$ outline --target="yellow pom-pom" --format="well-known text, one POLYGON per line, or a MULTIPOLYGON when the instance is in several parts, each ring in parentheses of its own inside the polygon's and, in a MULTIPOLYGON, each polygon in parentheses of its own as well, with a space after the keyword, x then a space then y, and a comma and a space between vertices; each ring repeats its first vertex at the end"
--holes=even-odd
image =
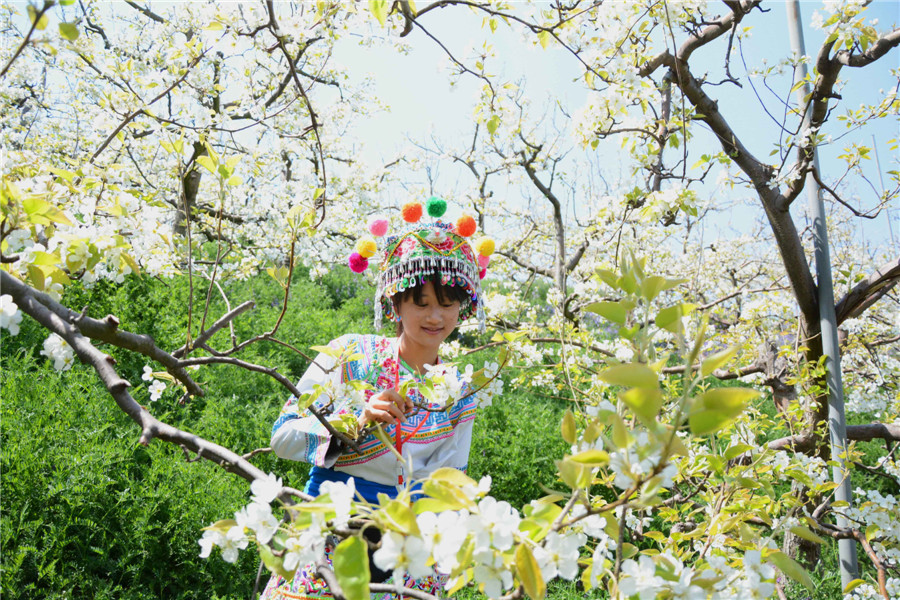
POLYGON ((492 238, 486 237, 482 237, 475 243, 475 248, 479 255, 486 256, 492 255, 495 249, 495 242, 492 238))
POLYGON ((358 254, 363 257, 368 259, 375 255, 377 251, 377 244, 371 237, 363 237, 356 242, 355 249, 358 254))

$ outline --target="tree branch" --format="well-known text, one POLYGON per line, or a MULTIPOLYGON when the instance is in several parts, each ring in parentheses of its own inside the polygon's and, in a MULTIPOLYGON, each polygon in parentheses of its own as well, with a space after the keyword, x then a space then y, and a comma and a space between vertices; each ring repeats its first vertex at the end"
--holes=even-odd
POLYGON ((71 346, 80 361, 94 368, 99 378, 116 403, 141 429, 140 443, 146 445, 157 438, 183 448, 249 481, 265 477, 265 473, 234 452, 193 434, 176 428, 157 419, 135 400, 128 391, 132 384, 120 377, 113 367, 114 359, 96 348, 81 330, 86 325, 90 330, 92 320, 78 322, 73 313, 55 302, 48 296, 31 288, 5 272, 0 271, 0 281, 5 292, 10 294, 19 308, 47 330, 60 336, 71 346))
POLYGON ((900 280, 900 257, 883 265, 865 279, 857 284, 836 304, 835 309, 838 324, 849 318, 856 318, 894 287, 900 280))
POLYGON ((864 52, 860 54, 855 54, 847 50, 838 51, 832 60, 846 66, 858 68, 866 66, 874 62, 883 56, 893 48, 900 46, 900 29, 896 29, 879 39, 864 52))
MULTIPOLYGON (((846 427, 847 439, 851 441, 871 441, 875 439, 880 439, 892 441, 900 441, 900 424, 892 424, 873 423, 862 425, 850 425, 846 427)), ((768 449, 779 450, 792 449, 799 452, 806 452, 812 450, 816 444, 815 436, 807 434, 802 434, 780 438, 767 443, 768 449)))
POLYGON ((20 45, 9 60, 0 73, 0 78, 4 77, 11 66, 27 45, 38 23, 49 9, 56 3, 52 0, 45 0, 43 7, 40 10, 35 16, 30 28, 20 45))
POLYGON ((203 396, 204 392, 188 373, 175 357, 161 350, 150 336, 133 334, 118 328, 119 322, 116 317, 109 315, 101 320, 94 319, 83 314, 79 314, 53 300, 49 295, 34 290, 5 271, 0 271, 0 287, 15 298, 29 299, 33 304, 39 304, 52 313, 56 318, 77 328, 78 333, 87 337, 114 345, 143 355, 162 364, 170 374, 183 384, 189 393, 194 396, 203 396))

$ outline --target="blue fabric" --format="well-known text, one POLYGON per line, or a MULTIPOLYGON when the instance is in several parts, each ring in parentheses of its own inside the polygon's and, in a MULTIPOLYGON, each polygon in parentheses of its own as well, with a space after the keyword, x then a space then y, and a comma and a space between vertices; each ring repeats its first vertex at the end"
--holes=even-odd
MULTIPOLYGON (((328 468, 313 466, 310 471, 304 492, 313 496, 318 496, 320 492, 320 486, 325 481, 336 481, 345 483, 352 477, 347 473, 328 468)), ((393 499, 398 495, 397 487, 380 484, 358 477, 354 477, 355 489, 369 503, 378 503, 378 493, 384 493, 393 499)))

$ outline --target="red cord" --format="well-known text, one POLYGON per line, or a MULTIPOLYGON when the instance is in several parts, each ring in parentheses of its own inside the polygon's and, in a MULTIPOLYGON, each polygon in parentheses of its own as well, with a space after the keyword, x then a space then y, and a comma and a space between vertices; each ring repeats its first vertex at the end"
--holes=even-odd
MULTIPOLYGON (((421 428, 427 420, 427 416, 425 416, 411 433, 404 438, 402 435, 402 423, 398 421, 395 431, 395 448, 398 454, 402 457, 402 450, 403 444, 414 436, 421 428)), ((399 343, 398 350, 395 361, 394 372, 394 390, 399 393, 399 366, 400 362, 399 351, 399 343)), ((401 471, 398 477, 398 485, 402 485, 404 481, 402 473, 402 465, 401 471)))

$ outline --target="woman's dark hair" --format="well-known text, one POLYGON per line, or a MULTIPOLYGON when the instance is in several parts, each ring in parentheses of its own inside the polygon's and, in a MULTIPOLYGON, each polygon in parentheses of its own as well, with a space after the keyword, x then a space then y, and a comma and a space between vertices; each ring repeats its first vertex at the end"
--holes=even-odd
MULTIPOLYGON (((431 281, 434 289, 436 298, 439 303, 452 302, 456 301, 460 303, 460 312, 462 312, 471 304, 471 299, 467 290, 461 286, 444 285, 441 281, 441 277, 440 273, 436 273, 425 277, 422 281, 431 281)), ((393 295, 391 298, 395 314, 399 314, 399 305, 411 297, 416 304, 421 303, 424 283, 420 284, 393 295)), ((397 324, 397 337, 403 332, 403 325, 402 321, 397 324)))

